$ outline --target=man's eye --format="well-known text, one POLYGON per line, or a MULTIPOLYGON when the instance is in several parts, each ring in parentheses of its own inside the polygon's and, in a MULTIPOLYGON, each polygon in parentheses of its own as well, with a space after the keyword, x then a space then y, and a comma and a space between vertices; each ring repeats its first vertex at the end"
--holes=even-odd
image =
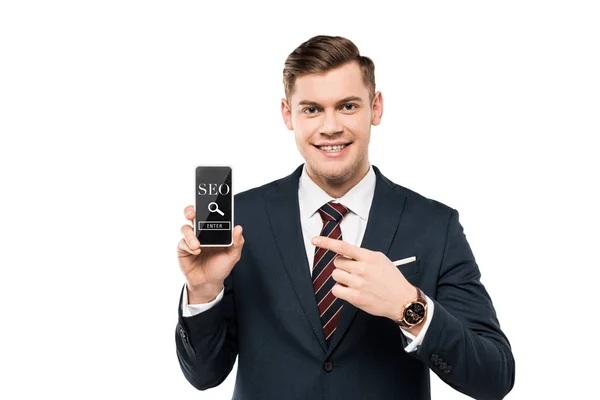
POLYGON ((307 107, 303 109, 302 112, 309 114, 314 114, 317 110, 317 108, 315 107, 307 107))
POLYGON ((351 111, 355 109, 357 105, 349 103, 343 106, 346 111, 351 111), (350 106, 350 108, 347 107, 350 106))

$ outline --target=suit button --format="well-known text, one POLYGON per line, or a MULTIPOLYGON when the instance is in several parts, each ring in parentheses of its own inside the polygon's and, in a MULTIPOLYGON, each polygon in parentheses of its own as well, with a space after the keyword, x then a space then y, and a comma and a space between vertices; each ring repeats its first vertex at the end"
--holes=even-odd
POLYGON ((432 354, 430 358, 430 361, 433 362, 437 361, 439 358, 440 357, 436 354, 432 354))
POLYGON ((188 341, 186 333, 182 326, 180 324, 179 328, 179 332, 182 339, 185 343, 188 343, 188 341))
POLYGON ((334 368, 334 364, 332 362, 328 361, 326 361, 323 366, 325 371, 327 372, 331 372, 334 368))
POLYGON ((442 362, 441 364, 440 362, 439 368, 443 370, 443 369, 447 368, 447 364, 446 362, 442 362))
POLYGON ((453 369, 451 368, 453 367, 449 366, 441 371, 443 371, 443 372, 447 374, 448 373, 453 369))

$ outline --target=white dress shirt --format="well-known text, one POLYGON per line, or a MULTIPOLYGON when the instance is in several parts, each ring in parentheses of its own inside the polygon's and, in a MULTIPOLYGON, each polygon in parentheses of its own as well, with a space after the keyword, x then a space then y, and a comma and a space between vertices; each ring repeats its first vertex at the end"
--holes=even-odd
MULTIPOLYGON (((340 223, 340 228, 342 232, 342 240, 360 247, 365 232, 370 209, 374 195, 376 178, 372 165, 366 176, 343 196, 338 199, 331 197, 310 178, 306 171, 305 163, 300 177, 298 193, 301 225, 309 267, 312 275, 312 267, 314 260, 315 247, 311 242, 313 237, 319 236, 323 225, 318 209, 326 203, 333 200, 344 205, 349 210, 340 223)), ((409 343, 404 349, 408 352, 415 351, 422 342, 432 318, 434 310, 434 303, 426 296, 428 308, 427 318, 417 338, 409 332, 399 327, 401 331, 407 338, 409 343)), ((222 299, 224 291, 223 289, 212 302, 201 304, 188 304, 187 287, 184 287, 182 302, 182 313, 184 317, 194 316, 211 308, 222 299)))

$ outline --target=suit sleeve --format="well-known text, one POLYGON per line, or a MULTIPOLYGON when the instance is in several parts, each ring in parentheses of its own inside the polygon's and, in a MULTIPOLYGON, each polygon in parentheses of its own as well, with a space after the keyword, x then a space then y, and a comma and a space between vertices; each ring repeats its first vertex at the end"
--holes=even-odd
POLYGON ((515 363, 509 341, 501 329, 490 297, 480 280, 481 274, 460 223, 458 211, 452 209, 447 227, 446 241, 437 284, 437 293, 431 297, 435 305, 435 311, 427 333, 417 351, 409 353, 427 363, 432 371, 453 388, 476 399, 502 399, 513 388, 515 376, 515 363))
POLYGON ((232 273, 224 280, 223 298, 208 310, 193 316, 183 317, 182 312, 182 307, 183 288, 180 298, 178 309, 178 320, 175 337, 177 357, 184 376, 197 390, 205 390, 217 386, 224 381, 231 371, 238 353, 236 330, 236 323, 232 282, 232 273))

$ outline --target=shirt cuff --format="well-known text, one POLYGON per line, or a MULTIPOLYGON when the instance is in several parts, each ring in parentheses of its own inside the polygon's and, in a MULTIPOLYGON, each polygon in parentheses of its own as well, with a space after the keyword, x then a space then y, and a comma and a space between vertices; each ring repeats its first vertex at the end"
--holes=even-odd
POLYGON ((207 303, 197 304, 188 304, 187 284, 184 285, 184 289, 182 297, 182 317, 189 317, 194 316, 208 310, 217 304, 222 298, 224 294, 224 288, 220 291, 216 298, 212 301, 207 303))
POLYGON ((409 344, 403 349, 407 352, 412 352, 417 350, 418 346, 420 346, 423 340, 427 330, 431 322, 434 310, 434 303, 427 295, 426 297, 427 305, 427 313, 426 320, 422 328, 417 337, 400 327, 400 329, 407 338, 409 344))

